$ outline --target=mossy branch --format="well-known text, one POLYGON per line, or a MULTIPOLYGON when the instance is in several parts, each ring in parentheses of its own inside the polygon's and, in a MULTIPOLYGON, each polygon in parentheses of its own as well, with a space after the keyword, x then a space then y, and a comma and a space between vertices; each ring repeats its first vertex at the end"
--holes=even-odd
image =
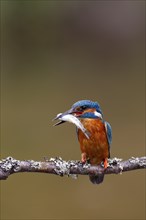
POLYGON ((8 178, 11 174, 25 172, 37 172, 42 173, 55 174, 61 176, 68 175, 76 178, 78 174, 79 175, 100 174, 102 173, 107 174, 116 174, 124 172, 138 169, 142 169, 146 168, 146 157, 136 157, 138 158, 132 157, 124 162, 122 159, 115 158, 111 159, 108 160, 109 165, 107 169, 105 170, 102 164, 97 166, 92 166, 88 163, 83 164, 79 161, 65 161, 61 159, 63 158, 52 158, 49 160, 42 161, 25 160, 23 161, 17 160, 11 157, 7 157, 7 158, 1 160, 0 163, 0 180, 4 180, 8 178))

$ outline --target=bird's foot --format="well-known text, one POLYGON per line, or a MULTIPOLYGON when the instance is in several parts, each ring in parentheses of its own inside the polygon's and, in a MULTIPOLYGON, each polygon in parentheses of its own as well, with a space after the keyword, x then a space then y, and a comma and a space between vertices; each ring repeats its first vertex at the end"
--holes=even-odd
POLYGON ((104 163, 104 169, 106 170, 109 165, 108 162, 108 158, 105 158, 104 163))
POLYGON ((86 153, 82 153, 81 156, 81 161, 82 163, 86 163, 87 161, 87 157, 86 153))

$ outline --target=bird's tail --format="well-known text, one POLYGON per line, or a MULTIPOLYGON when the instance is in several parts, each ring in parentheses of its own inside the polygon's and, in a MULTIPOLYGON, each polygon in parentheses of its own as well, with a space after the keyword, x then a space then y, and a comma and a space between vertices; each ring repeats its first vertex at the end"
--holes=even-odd
POLYGON ((99 174, 97 175, 89 175, 89 177, 90 181, 94 184, 99 184, 103 182, 104 178, 104 174, 99 174))

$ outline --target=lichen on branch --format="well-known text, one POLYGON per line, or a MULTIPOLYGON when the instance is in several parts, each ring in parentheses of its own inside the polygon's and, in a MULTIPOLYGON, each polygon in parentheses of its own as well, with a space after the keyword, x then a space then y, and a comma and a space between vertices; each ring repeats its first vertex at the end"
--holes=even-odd
POLYGON ((55 174, 61 176, 68 175, 66 176, 71 176, 76 179, 78 175, 100 174, 102 173, 107 174, 116 174, 124 172, 138 169, 142 169, 146 168, 146 157, 132 157, 124 162, 123 160, 118 158, 108 159, 108 167, 105 171, 103 164, 97 166, 93 166, 89 163, 84 164, 79 161, 75 161, 69 160, 70 161, 65 161, 61 158, 60 157, 52 158, 49 160, 48 159, 44 161, 24 160, 23 161, 15 159, 14 158, 9 156, 7 158, 0 160, 0 180, 4 180, 8 178, 11 175, 16 173, 27 172, 37 172, 42 173, 55 174))

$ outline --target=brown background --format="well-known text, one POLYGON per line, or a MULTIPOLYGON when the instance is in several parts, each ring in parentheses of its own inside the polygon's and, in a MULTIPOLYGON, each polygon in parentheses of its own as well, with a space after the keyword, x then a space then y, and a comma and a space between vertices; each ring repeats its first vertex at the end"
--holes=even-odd
MULTIPOLYGON (((66 160, 80 160, 80 151, 76 136, 75 127, 67 123, 59 127, 52 127, 52 120, 57 113, 65 111, 75 102, 81 99, 89 99, 98 101, 102 108, 105 119, 111 123, 113 131, 113 140, 111 152, 111 157, 116 157, 127 159, 132 156, 136 157, 145 155, 145 132, 144 128, 145 100, 144 88, 145 84, 144 65, 145 61, 144 40, 145 27, 144 16, 144 1, 129 1, 125 2, 115 1, 82 2, 52 1, 2 1, 2 25, 1 29, 2 45, 1 87, 2 91, 1 100, 1 129, 1 157, 13 156, 18 159, 26 159, 43 160, 44 156, 52 157, 59 156, 66 160)), ((53 175, 26 173, 13 175, 6 181, 1 182, 1 219, 91 219, 145 219, 145 170, 138 170, 120 175, 107 175, 103 184, 97 186, 90 183, 87 176, 81 176, 76 180, 69 178, 63 178, 53 175)))

